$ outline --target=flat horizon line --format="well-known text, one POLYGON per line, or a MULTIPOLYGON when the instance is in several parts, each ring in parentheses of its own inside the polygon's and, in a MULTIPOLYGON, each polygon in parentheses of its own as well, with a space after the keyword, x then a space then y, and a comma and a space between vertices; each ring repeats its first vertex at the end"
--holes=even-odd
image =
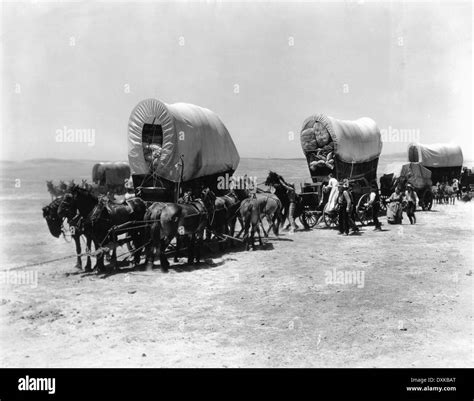
MULTIPOLYGON (((74 158, 75 159, 67 158, 28 158, 30 159, 16 160, 4 159, 0 159, 0 162, 20 163, 23 162, 91 162, 112 161, 109 159, 96 159, 74 158)), ((241 159, 271 160, 305 160, 305 157, 270 157, 242 156, 241 159)), ((392 153, 382 153, 381 156, 396 156, 405 155, 407 152, 396 152, 392 153)), ((122 161, 117 159, 113 161, 122 161)))

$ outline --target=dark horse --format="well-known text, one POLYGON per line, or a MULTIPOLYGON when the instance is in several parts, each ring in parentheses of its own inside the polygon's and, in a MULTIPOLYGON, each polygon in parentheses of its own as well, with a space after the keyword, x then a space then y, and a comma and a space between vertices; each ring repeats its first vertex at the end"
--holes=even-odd
MULTIPOLYGON (((63 198, 62 196, 52 201, 49 205, 42 208, 43 216, 46 220, 50 232, 55 238, 59 238, 63 231, 62 229, 63 225, 63 217, 59 215, 58 210, 63 198)), ((71 235, 75 243, 77 259, 75 267, 81 269, 82 267, 82 263, 80 255, 82 251, 81 248, 80 238, 83 231, 82 226, 82 222, 79 216, 75 216, 66 219, 71 229, 71 235)), ((89 270, 90 268, 90 259, 88 256, 89 264, 89 270)), ((87 271, 87 264, 86 269, 87 271)))
MULTIPOLYGON (((281 223, 283 226, 286 219, 288 219, 290 200, 287 190, 282 183, 286 185, 294 188, 294 186, 286 182, 283 177, 275 172, 270 171, 266 180, 264 184, 275 189, 275 195, 279 198, 282 203, 283 213, 283 217, 281 223)), ((303 201, 301 195, 295 194, 295 207, 294 216, 293 216, 295 220, 303 214, 304 208, 303 201)), ((306 224, 302 221, 306 228, 310 228, 306 224)))
MULTIPOLYGON (((92 240, 97 251, 109 237, 110 229, 115 226, 136 221, 143 221, 144 216, 146 209, 145 203, 139 198, 134 198, 127 200, 127 203, 118 205, 112 203, 106 199, 100 199, 90 190, 82 188, 78 186, 73 186, 68 194, 64 196, 62 201, 58 210, 59 215, 69 216, 79 214, 84 220, 84 232, 88 241, 88 248, 91 249, 90 244, 92 240)), ((138 264, 140 260, 140 252, 143 239, 144 228, 134 228, 132 223, 129 228, 125 233, 129 234, 136 250, 134 257, 135 264, 138 264)), ((117 238, 115 233, 112 233, 111 240, 113 247, 113 251, 111 264, 115 269, 116 265, 116 245, 117 238)), ((104 263, 103 261, 104 253, 100 252, 97 256, 97 262, 96 267, 99 272, 104 270, 104 263)))
POLYGON ((186 203, 154 203, 148 210, 146 214, 145 220, 151 223, 149 226, 149 234, 152 244, 148 247, 147 256, 147 268, 152 268, 156 252, 158 253, 162 271, 167 272, 169 265, 165 252, 167 247, 173 238, 183 237, 187 237, 188 241, 188 264, 199 263, 200 257, 200 249, 202 242, 204 231, 213 215, 215 206, 215 194, 207 188, 201 191, 201 199, 197 199, 186 203))

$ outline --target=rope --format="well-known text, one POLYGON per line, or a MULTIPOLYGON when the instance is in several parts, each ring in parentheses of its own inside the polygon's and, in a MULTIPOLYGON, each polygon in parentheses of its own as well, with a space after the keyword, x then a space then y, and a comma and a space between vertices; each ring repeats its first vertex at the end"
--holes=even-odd
POLYGON ((100 249, 93 252, 89 252, 62 257, 39 262, 26 264, 14 267, 7 269, 3 269, 2 271, 18 270, 21 269, 28 267, 32 267, 51 263, 76 257, 89 256, 94 256, 100 252, 102 252, 102 250, 100 249))

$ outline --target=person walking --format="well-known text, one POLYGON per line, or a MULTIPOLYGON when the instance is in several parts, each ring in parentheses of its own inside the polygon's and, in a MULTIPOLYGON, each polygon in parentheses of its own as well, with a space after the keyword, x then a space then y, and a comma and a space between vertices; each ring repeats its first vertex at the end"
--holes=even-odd
POLYGON ((351 205, 349 213, 349 225, 351 229, 351 234, 354 234, 359 232, 360 231, 356 223, 357 216, 356 215, 354 196, 348 179, 344 179, 343 182, 343 188, 345 184, 346 185, 347 191, 350 198, 351 204, 351 205))
POLYGON ((393 224, 402 224, 403 216, 403 206, 402 208, 403 195, 401 192, 401 187, 397 186, 394 193, 387 199, 387 219, 388 223, 393 224))
POLYGON ((459 180, 456 178, 455 177, 452 181, 452 188, 454 192, 455 196, 455 198, 459 200, 460 198, 459 184, 459 180))
POLYGON ((371 186, 371 191, 369 196, 369 200, 366 205, 367 208, 370 207, 372 208, 372 217, 375 226, 374 231, 381 231, 381 224, 378 219, 378 215, 380 210, 380 197, 378 188, 376 183, 374 182, 371 186))
POLYGON ((405 195, 406 203, 407 201, 406 212, 410 222, 410 224, 415 224, 416 222, 416 217, 415 215, 416 207, 418 203, 418 198, 416 193, 413 187, 409 182, 406 187, 405 195))
POLYGON ((344 180, 339 186, 339 192, 337 200, 338 209, 339 231, 339 235, 349 235, 350 219, 350 214, 352 206, 351 198, 349 194, 349 185, 347 180, 344 180))
POLYGON ((280 185, 286 190, 286 194, 288 198, 289 203, 288 208, 288 215, 289 225, 285 228, 290 230, 290 234, 293 234, 295 230, 299 228, 295 221, 296 199, 296 191, 293 185, 286 182, 280 175, 278 179, 280 185))

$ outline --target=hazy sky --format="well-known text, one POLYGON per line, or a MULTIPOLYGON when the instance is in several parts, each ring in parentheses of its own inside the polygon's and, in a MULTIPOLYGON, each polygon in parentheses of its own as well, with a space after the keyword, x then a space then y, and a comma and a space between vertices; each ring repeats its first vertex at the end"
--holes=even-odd
MULTIPOLYGON (((472 159, 472 2, 374 2, 352 1, 332 3, 316 2, 272 2, 258 3, 210 1, 206 2, 152 2, 46 3, 38 2, 2 3, 1 111, 2 158, 14 160, 45 157, 127 160, 127 123, 131 110, 141 99, 155 97, 167 103, 186 102, 209 108, 217 113, 229 130, 242 157, 304 157, 298 139, 303 120, 311 114, 322 112, 341 119, 354 119, 365 116, 373 118, 382 130, 412 129, 422 143, 454 141, 462 146, 466 158, 472 159), (57 142, 58 129, 94 129, 96 144, 57 142), (288 138, 291 131, 295 132, 295 140, 288 138)), ((392 137, 384 145, 384 153, 405 151, 407 143, 392 137)))

